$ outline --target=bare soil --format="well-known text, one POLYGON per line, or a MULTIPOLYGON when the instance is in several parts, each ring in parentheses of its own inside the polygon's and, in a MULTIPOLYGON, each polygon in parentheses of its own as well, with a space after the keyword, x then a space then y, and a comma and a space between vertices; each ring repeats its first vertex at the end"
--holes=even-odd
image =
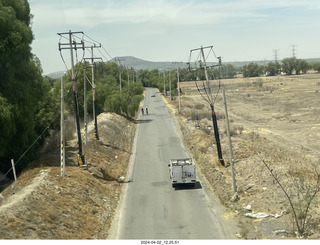
MULTIPOLYGON (((222 80, 220 91, 218 87, 213 87, 213 96, 215 100, 215 111, 217 115, 222 151, 226 167, 222 167, 218 162, 217 151, 212 124, 210 107, 200 94, 196 87, 195 82, 182 82, 181 110, 178 114, 178 97, 170 103, 173 112, 179 120, 185 143, 216 194, 229 211, 225 218, 238 219, 241 232, 237 236, 243 239, 281 239, 296 238, 296 230, 293 223, 292 212, 288 200, 271 174, 263 164, 262 159, 268 164, 286 189, 293 201, 297 202, 300 193, 296 185, 297 179, 306 186, 315 186, 317 178, 316 168, 319 174, 320 132, 320 74, 307 74, 305 75, 250 78, 241 78, 222 80), (236 202, 231 201, 234 194, 226 126, 222 89, 226 92, 232 145, 235 162, 235 176, 239 198, 236 202), (283 215, 277 218, 270 216, 266 218, 255 219, 244 216, 248 213, 255 214, 259 212, 263 212, 275 215, 283 215)), ((319 192, 310 208, 306 228, 310 239, 320 238, 320 197, 319 192)), ((203 82, 198 82, 200 89, 203 82)), ((306 207, 301 203, 299 207, 306 207)))

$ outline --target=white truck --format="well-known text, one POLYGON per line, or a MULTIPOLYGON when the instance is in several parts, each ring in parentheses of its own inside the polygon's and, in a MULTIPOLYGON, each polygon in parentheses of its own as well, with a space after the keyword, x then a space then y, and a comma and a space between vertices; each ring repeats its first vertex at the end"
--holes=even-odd
POLYGON ((172 183, 172 187, 175 187, 177 183, 178 184, 184 184, 195 185, 196 181, 196 169, 194 164, 192 158, 185 158, 181 159, 172 159, 170 160, 170 164, 168 164, 170 174, 170 178, 172 183))

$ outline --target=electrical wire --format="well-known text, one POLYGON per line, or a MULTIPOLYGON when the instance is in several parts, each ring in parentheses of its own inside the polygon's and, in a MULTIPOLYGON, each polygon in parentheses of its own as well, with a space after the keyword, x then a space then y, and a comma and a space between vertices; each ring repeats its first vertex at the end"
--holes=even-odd
MULTIPOLYGON (((198 91, 205 101, 210 105, 211 105, 209 100, 206 98, 205 97, 201 92, 196 81, 195 82, 196 86, 198 91)), ((205 89, 205 88, 204 87, 204 89, 205 89)))
MULTIPOLYGON (((102 46, 101 47, 103 50, 110 58, 112 60, 113 58, 108 52, 103 45, 99 42, 90 37, 84 33, 84 36, 88 38, 88 39, 92 41, 93 42, 87 41, 88 42, 94 44, 98 43, 102 46)), ((101 54, 106 60, 110 60, 104 56, 99 49, 98 50, 101 54)))
MULTIPOLYGON (((210 95, 208 93, 208 89, 210 92, 210 88, 205 85, 204 80, 202 85, 205 92, 206 96, 201 92, 198 85, 196 81, 195 82, 198 91, 206 102, 210 104, 210 106, 214 106, 215 103, 220 92, 221 84, 221 63, 219 60, 219 77, 217 87, 218 87, 216 95, 215 95, 213 101, 210 95)), ((198 68, 197 64, 199 63, 201 69, 204 68, 202 64, 202 58, 201 54, 202 50, 200 50, 198 54, 197 59, 194 61, 195 65, 195 69, 199 69, 198 68)), ((213 49, 213 46, 211 46, 209 51, 206 56, 205 60, 209 60, 208 59, 211 53, 215 56, 216 59, 218 59, 213 49)), ((196 50, 191 50, 189 56, 188 64, 189 66, 189 71, 191 71, 191 64, 192 52, 196 50)), ((210 84, 207 85, 210 86, 210 84)))

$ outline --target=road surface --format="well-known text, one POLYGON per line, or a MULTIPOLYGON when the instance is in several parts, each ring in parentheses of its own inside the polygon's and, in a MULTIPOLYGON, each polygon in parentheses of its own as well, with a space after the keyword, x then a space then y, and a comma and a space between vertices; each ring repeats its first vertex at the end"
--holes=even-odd
POLYGON ((165 105, 156 89, 151 88, 147 88, 143 108, 148 108, 149 114, 140 115, 140 122, 136 138, 134 158, 130 172, 130 182, 127 184, 120 209, 117 234, 116 239, 221 239, 234 238, 227 236, 219 217, 215 213, 215 207, 205 190, 202 186, 201 181, 197 183, 195 188, 173 188, 170 181, 168 165, 170 158, 182 158, 189 157, 179 137, 173 121, 165 105), (156 97, 151 97, 154 93, 156 97))

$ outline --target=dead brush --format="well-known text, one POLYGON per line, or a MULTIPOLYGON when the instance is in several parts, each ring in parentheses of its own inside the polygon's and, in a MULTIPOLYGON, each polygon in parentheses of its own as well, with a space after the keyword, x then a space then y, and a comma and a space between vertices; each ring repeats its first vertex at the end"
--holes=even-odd
POLYGON ((311 214, 312 204, 315 204, 316 196, 320 190, 320 171, 318 166, 314 165, 312 170, 308 170, 308 174, 302 174, 301 171, 295 171, 291 168, 289 171, 289 177, 290 183, 284 180, 284 176, 280 176, 274 169, 271 164, 266 162, 257 152, 256 154, 270 173, 275 181, 283 192, 290 206, 292 214, 294 229, 299 237, 306 237, 312 234, 313 232, 310 227, 314 227, 314 218, 311 214))

